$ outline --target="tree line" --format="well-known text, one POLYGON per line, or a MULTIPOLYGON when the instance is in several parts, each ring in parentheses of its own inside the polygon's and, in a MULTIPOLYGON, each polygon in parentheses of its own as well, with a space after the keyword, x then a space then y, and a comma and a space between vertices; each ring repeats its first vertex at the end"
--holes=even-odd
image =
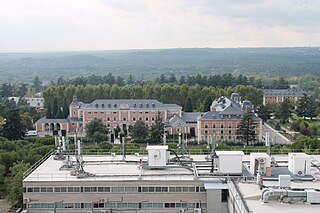
POLYGON ((191 86, 197 84, 201 86, 210 86, 223 88, 231 86, 242 85, 250 85, 259 88, 264 88, 285 89, 289 88, 289 83, 283 77, 279 77, 279 79, 274 79, 271 83, 263 82, 261 78, 257 78, 252 76, 248 77, 241 74, 237 75, 233 75, 230 73, 210 75, 203 75, 199 74, 195 75, 181 75, 177 76, 174 74, 166 75, 162 74, 154 79, 153 81, 151 80, 145 81, 135 80, 134 76, 130 74, 126 79, 120 76, 114 76, 110 73, 106 75, 97 75, 93 74, 89 76, 84 76, 73 78, 66 80, 61 76, 55 81, 51 81, 51 86, 74 85, 82 85, 84 86, 88 84, 94 85, 103 84, 107 84, 111 85, 115 84, 119 86, 138 84, 143 85, 143 84, 152 82, 160 84, 164 84, 166 83, 183 85, 184 84, 191 86))
POLYGON ((80 102, 89 103, 97 99, 156 99, 164 103, 175 103, 183 107, 186 106, 187 100, 193 102, 187 106, 191 106, 190 111, 206 111, 211 104, 210 100, 213 100, 221 96, 225 96, 229 97, 234 92, 238 92, 242 98, 242 100, 248 99, 256 106, 262 105, 263 95, 263 90, 249 85, 238 85, 233 87, 219 88, 211 86, 202 86, 197 84, 192 86, 164 83, 166 84, 161 84, 150 83, 141 85, 122 86, 106 84, 90 85, 82 86, 84 85, 54 86, 49 86, 44 90, 43 94, 45 101, 45 106, 48 107, 49 103, 54 103, 54 99, 57 99, 58 108, 64 107, 65 103, 63 102, 71 103, 73 97, 75 94, 80 102))

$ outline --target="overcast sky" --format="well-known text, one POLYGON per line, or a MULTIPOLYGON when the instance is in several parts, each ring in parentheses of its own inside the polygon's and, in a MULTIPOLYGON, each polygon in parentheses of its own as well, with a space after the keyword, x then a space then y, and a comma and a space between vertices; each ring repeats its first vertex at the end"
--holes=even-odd
POLYGON ((315 0, 0 0, 0 51, 31 50, 39 51, 46 50, 92 50, 158 48, 197 47, 251 47, 274 46, 320 46, 320 0, 315 0))

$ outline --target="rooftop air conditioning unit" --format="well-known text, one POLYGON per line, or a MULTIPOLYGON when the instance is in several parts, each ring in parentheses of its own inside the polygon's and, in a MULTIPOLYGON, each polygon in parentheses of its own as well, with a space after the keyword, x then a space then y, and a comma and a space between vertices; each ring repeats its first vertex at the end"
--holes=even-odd
POLYGON ((114 157, 116 156, 116 153, 111 153, 111 156, 114 157))
POLYGON ((87 211, 87 213, 94 213, 91 211, 87 211))
POLYGON ((101 201, 103 203, 107 202, 107 198, 101 198, 100 202, 101 201))
POLYGON ((101 210, 100 213, 107 213, 107 211, 105 210, 101 210))
POLYGON ((28 198, 24 198, 23 201, 23 203, 29 203, 30 201, 30 199, 28 198))
POLYGON ((201 211, 202 213, 201 208, 195 208, 194 211, 194 213, 201 213, 201 211))
POLYGON ((183 209, 179 209, 179 213, 184 213, 186 211, 183 209))
POLYGON ((135 153, 135 156, 138 157, 139 155, 139 153, 135 153))

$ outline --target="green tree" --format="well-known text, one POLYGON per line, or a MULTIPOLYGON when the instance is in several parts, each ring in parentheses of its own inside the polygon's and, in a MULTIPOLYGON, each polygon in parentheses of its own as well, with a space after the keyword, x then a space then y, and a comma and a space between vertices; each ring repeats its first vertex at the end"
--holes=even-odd
POLYGON ((58 112, 59 108, 58 105, 58 101, 57 97, 54 97, 53 101, 52 110, 52 117, 55 118, 56 118, 56 116, 58 112))
POLYGON ((296 108, 296 112, 298 116, 305 117, 306 115, 306 110, 307 106, 308 96, 307 97, 306 95, 302 97, 297 103, 296 108))
POLYGON ((52 119, 53 117, 52 113, 52 109, 51 102, 49 102, 47 107, 46 118, 48 119, 52 119))
POLYGON ((39 77, 40 76, 36 76, 33 81, 33 87, 35 91, 36 92, 40 92, 42 88, 42 83, 39 77))
POLYGON ((192 112, 193 110, 193 104, 192 100, 190 96, 188 96, 185 103, 184 107, 184 111, 187 112, 192 112))
POLYGON ((2 131, 2 135, 6 138, 10 140, 16 140, 23 139, 25 134, 26 127, 23 124, 20 117, 18 109, 8 110, 8 114, 6 118, 6 122, 4 126, 2 131))
POLYGON ((164 131, 164 125, 162 121, 162 117, 160 112, 158 112, 154 123, 151 127, 150 132, 150 136, 153 141, 158 144, 162 142, 163 135, 164 131))
POLYGON ((67 118, 69 115, 69 108, 66 97, 64 97, 63 108, 63 118, 67 118))
POLYGON ((0 195, 3 194, 3 193, 5 189, 5 177, 6 169, 4 165, 0 164, 0 195))
POLYGON ((204 102, 204 112, 210 111, 210 107, 213 101, 211 97, 212 96, 206 96, 206 98, 204 102))
POLYGON ((23 193, 22 186, 23 172, 24 172, 28 169, 30 165, 27 163, 22 162, 14 164, 14 166, 10 168, 11 176, 6 180, 8 181, 6 185, 7 185, 7 198, 11 203, 14 207, 19 208, 17 207, 22 207, 23 201, 23 193))
POLYGON ((241 141, 246 144, 249 145, 249 143, 253 142, 257 139, 256 138, 255 130, 253 126, 254 123, 252 117, 253 119, 253 113, 250 111, 246 111, 242 117, 240 124, 239 122, 239 127, 237 131, 237 133, 241 141))
POLYGON ((86 136, 90 138, 90 137, 93 138, 95 137, 93 136, 100 137, 99 134, 106 134, 106 128, 105 128, 101 119, 94 119, 85 126, 85 128, 86 136))
POLYGON ((264 105, 260 106, 257 113, 262 120, 265 121, 269 120, 271 116, 272 111, 272 107, 269 105, 264 105))
POLYGON ((131 132, 132 132, 133 139, 134 138, 144 139, 147 138, 148 134, 148 126, 142 121, 137 121, 134 125, 131 132))
POLYGON ((278 105, 275 115, 282 123, 288 122, 289 117, 291 116, 292 110, 292 106, 288 99, 285 99, 283 102, 278 105))
POLYGON ((127 84, 130 85, 134 84, 134 79, 132 75, 130 74, 127 81, 127 84))
POLYGON ((317 107, 315 99, 311 96, 309 97, 308 98, 308 99, 306 103, 306 107, 305 114, 306 117, 310 117, 311 120, 313 120, 311 119, 317 115, 316 111, 317 107))

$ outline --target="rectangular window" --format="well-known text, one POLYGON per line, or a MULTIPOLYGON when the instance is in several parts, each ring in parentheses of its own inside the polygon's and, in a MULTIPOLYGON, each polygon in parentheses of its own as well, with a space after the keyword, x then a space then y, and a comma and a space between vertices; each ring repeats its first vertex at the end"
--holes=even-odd
POLYGON ((53 192, 53 188, 51 187, 47 187, 47 192, 53 192))
POLYGON ((221 192, 221 202, 227 202, 229 194, 229 193, 228 189, 222 189, 221 192))
POLYGON ((116 208, 116 204, 114 203, 105 203, 105 208, 112 208, 110 209, 115 208, 116 208))
POLYGON ((40 188, 38 187, 34 187, 34 192, 40 192, 40 188))
POLYGON ((33 192, 33 188, 27 188, 27 192, 33 192))
POLYGON ((125 192, 137 192, 137 187, 125 187, 125 192))
POLYGON ((61 192, 61 188, 59 187, 54 187, 54 192, 61 192))

